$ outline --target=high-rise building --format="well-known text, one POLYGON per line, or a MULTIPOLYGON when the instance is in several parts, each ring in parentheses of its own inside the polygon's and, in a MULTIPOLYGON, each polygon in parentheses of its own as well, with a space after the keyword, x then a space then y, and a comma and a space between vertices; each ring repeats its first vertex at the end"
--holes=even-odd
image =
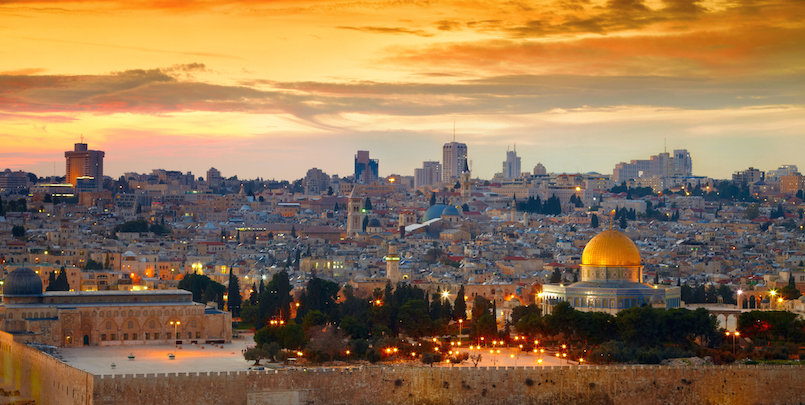
POLYGON ((510 179, 520 177, 521 173, 521 158, 516 155, 516 145, 514 151, 506 151, 506 159, 502 165, 502 172, 504 179, 510 179))
POLYGON ((767 171, 765 177, 765 181, 768 183, 780 183, 782 176, 789 176, 793 174, 799 173, 798 169, 796 165, 783 165, 778 168, 779 169, 767 171))
POLYGON ((543 176, 547 174, 547 170, 546 170, 545 166, 540 163, 538 163, 534 168, 532 173, 536 176, 543 176))
POLYGON ((734 183, 745 185, 750 185, 764 180, 764 172, 761 171, 750 166, 747 170, 735 172, 732 177, 734 183))
POLYGON ((657 177, 692 176, 692 160, 687 150, 683 149, 681 150, 674 150, 674 155, 664 152, 651 157, 647 160, 633 160, 629 163, 622 162, 617 164, 613 172, 613 180, 619 183, 634 179, 642 178, 657 177))
POLYGON ((327 192, 330 185, 330 177, 320 169, 314 167, 314 168, 308 170, 304 179, 305 194, 312 195, 319 195, 327 192))
POLYGON ((209 187, 217 187, 221 185, 222 179, 220 171, 213 167, 211 167, 207 172, 207 183, 209 187))
POLYGON ((673 171, 673 175, 678 176, 692 176, 692 161, 689 153, 685 148, 680 150, 674 150, 673 165, 674 169, 673 171))
POLYGON ((437 161, 423 161, 423 168, 415 168, 415 188, 419 188, 425 186, 429 186, 440 182, 442 177, 442 165, 437 161))
POLYGON ((452 142, 444 144, 443 149, 442 174, 442 183, 450 183, 459 179, 462 169, 465 167, 467 159, 467 145, 463 143, 452 142))
POLYGON ((377 159, 370 159, 369 151, 358 151, 355 157, 355 184, 370 184, 378 180, 378 171, 379 163, 377 159))
POLYGON ((105 153, 102 151, 88 150, 88 145, 85 143, 76 143, 74 146, 74 151, 65 151, 66 165, 66 182, 75 186, 78 184, 77 178, 82 178, 82 190, 102 191, 103 187, 103 160, 105 153))

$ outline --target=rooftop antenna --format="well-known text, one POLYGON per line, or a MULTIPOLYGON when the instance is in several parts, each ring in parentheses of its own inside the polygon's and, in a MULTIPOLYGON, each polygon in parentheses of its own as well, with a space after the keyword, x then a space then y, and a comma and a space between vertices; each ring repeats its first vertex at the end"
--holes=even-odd
POLYGON ((453 142, 455 142, 455 134, 456 122, 454 121, 453 139, 453 142))
POLYGON ((664 153, 667 153, 667 137, 664 137, 664 153))
POLYGON ((81 134, 80 139, 81 139, 81 143, 84 143, 84 138, 83 134, 81 134))
POLYGON ((516 142, 514 142, 514 151, 516 154, 516 142))

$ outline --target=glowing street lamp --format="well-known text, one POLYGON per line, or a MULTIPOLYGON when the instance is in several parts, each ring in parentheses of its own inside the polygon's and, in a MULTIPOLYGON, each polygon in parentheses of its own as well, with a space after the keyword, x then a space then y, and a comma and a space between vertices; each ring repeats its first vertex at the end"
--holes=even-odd
POLYGON ((728 338, 731 334, 733 338, 733 353, 735 356, 736 352, 735 343, 736 337, 740 336, 740 332, 738 331, 731 332, 727 331, 726 332, 726 336, 728 336, 728 338))
MULTIPOLYGON (((178 340, 178 336, 177 331, 178 325, 182 324, 181 323, 180 321, 171 321, 168 323, 174 326, 174 334, 175 340, 178 340)), ((173 344, 176 345, 176 343, 173 344)))

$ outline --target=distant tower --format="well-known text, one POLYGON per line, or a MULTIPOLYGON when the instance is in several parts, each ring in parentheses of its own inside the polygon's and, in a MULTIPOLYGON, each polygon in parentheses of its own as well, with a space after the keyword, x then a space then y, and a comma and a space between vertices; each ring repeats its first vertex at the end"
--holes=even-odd
POLYGON ((461 173, 461 197, 464 202, 469 202, 471 195, 471 183, 470 179, 471 173, 467 163, 466 159, 464 159, 464 167, 461 173))
POLYGON ((361 197, 357 190, 358 188, 356 184, 353 188, 349 197, 347 233, 347 237, 351 237, 362 230, 363 214, 361 207, 361 197))
POLYGON ((444 144, 443 149, 442 174, 442 182, 446 184, 451 184, 456 181, 459 177, 462 167, 465 167, 467 158, 467 145, 463 143, 458 143, 454 141, 454 142, 444 144))
POLYGON ((102 151, 88 150, 88 145, 84 143, 82 138, 82 142, 74 144, 74 151, 65 151, 66 165, 66 182, 76 186, 78 185, 78 178, 82 178, 82 182, 86 186, 88 182, 91 187, 85 187, 85 190, 89 188, 99 192, 103 190, 103 159, 106 153, 102 151))
POLYGON ((379 163, 378 159, 370 159, 369 151, 358 151, 354 158, 355 165, 354 184, 371 184, 379 180, 379 163))
POLYGON ((385 257, 386 263, 386 273, 387 277, 392 284, 396 284, 401 281, 401 276, 399 266, 400 261, 400 257, 397 253, 397 249, 395 245, 391 244, 390 243, 387 256, 385 257))
POLYGON ((533 174, 536 175, 546 175, 547 173, 547 171, 545 167, 540 163, 539 163, 534 167, 533 174))

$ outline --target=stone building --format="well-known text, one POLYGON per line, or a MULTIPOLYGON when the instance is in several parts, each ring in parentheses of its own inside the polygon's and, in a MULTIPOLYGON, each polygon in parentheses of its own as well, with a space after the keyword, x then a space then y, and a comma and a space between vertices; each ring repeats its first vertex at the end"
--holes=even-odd
POLYGON ((621 310, 637 306, 650 305, 661 308, 677 308, 681 306, 680 287, 654 286, 641 282, 643 269, 639 250, 633 241, 623 233, 614 229, 608 229, 592 238, 583 251, 581 267, 581 281, 573 284, 547 284, 543 286, 542 297, 543 313, 551 313, 553 307, 562 301, 566 301, 574 308, 581 311, 597 311, 615 314, 621 310))
POLYGON ((0 305, 0 328, 21 340, 67 347, 98 345, 125 345, 203 342, 231 342, 231 314, 192 301, 192 292, 182 290, 126 291, 103 291, 81 292, 73 291, 43 292, 41 278, 30 268, 19 268, 8 274, 4 281, 3 301, 0 305))

